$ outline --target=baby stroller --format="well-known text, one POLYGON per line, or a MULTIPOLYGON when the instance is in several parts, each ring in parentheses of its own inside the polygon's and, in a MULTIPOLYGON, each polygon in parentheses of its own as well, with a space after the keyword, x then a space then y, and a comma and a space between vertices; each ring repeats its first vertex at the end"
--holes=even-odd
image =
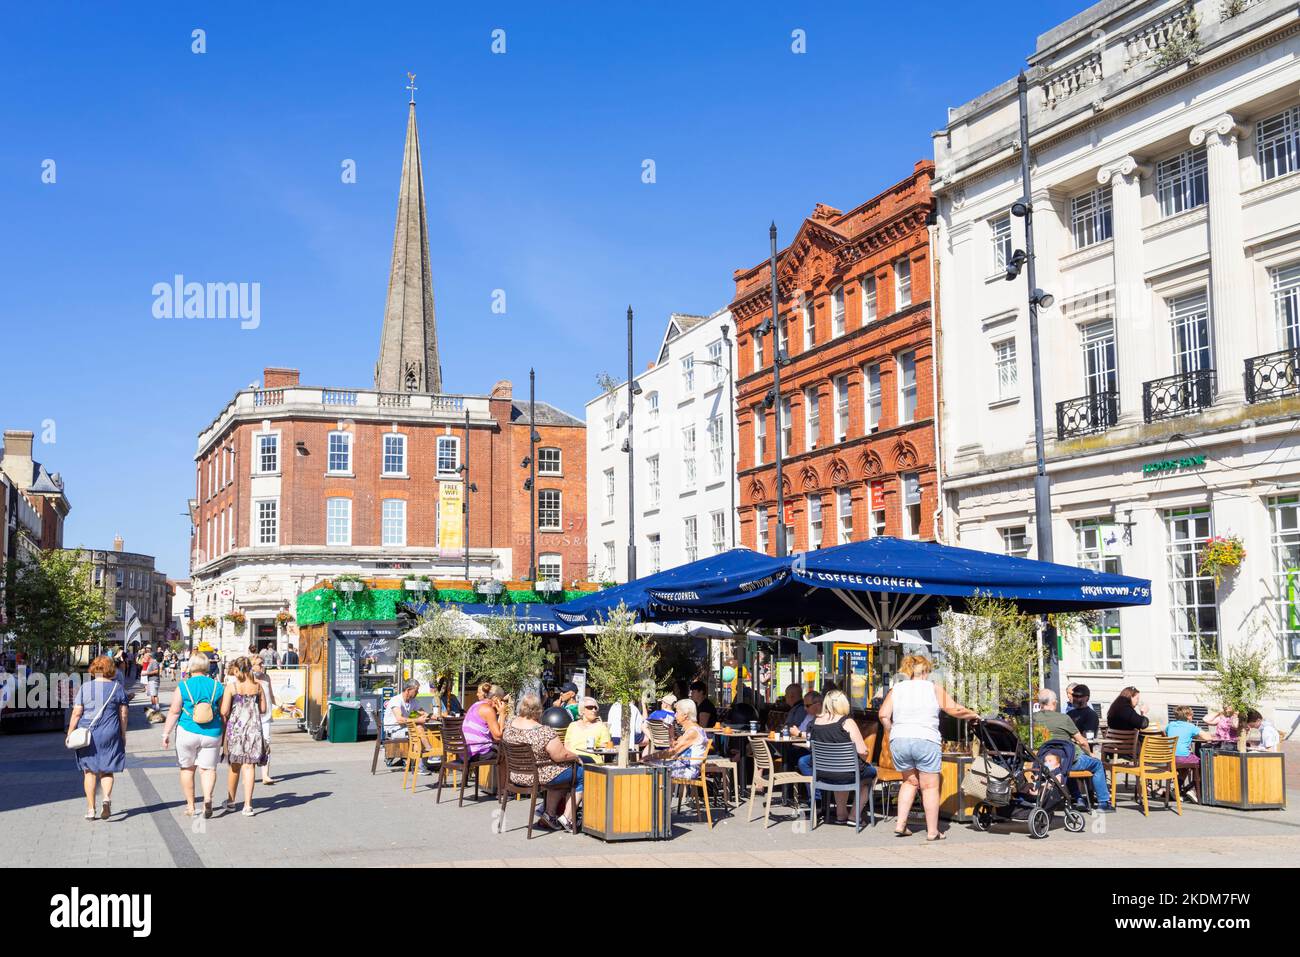
POLYGON ((1026 823, 1031 838, 1040 839, 1048 836, 1056 810, 1063 811, 1066 831, 1081 833, 1087 824, 1083 814, 1072 807, 1068 789, 1068 772, 1074 761, 1075 745, 1064 739, 1047 740, 1034 755, 1024 746, 1012 725, 1000 720, 979 721, 976 730, 982 749, 962 783, 963 792, 975 800, 972 824, 977 831, 988 831, 993 824, 1009 822, 1026 823), (1055 755, 1058 765, 1052 770, 1047 763, 1048 755, 1055 755))

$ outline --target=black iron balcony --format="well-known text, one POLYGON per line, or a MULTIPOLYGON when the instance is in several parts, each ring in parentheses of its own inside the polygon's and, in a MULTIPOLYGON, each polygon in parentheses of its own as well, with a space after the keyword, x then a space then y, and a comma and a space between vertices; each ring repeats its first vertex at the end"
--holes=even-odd
POLYGON ((1113 389, 1059 402, 1056 407, 1058 441, 1104 431, 1116 425, 1118 417, 1119 393, 1113 389))
POLYGON ((1245 359, 1245 388, 1247 402, 1252 403, 1300 395, 1300 349, 1289 349, 1251 358, 1245 359))
POLYGON ((1195 413, 1210 407, 1213 403, 1216 390, 1216 378, 1214 369, 1202 369, 1149 381, 1143 384, 1143 406, 1145 421, 1149 423, 1195 413))

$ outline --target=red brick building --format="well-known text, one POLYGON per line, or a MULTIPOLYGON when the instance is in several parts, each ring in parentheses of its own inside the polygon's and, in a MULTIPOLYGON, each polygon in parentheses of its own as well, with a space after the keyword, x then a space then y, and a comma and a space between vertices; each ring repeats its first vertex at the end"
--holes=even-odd
POLYGON ((735 272, 736 292, 730 309, 736 320, 739 353, 737 392, 741 540, 746 546, 776 552, 775 443, 782 442, 788 552, 881 535, 931 539, 937 511, 931 321, 931 268, 927 225, 933 206, 930 188, 934 164, 921 160, 911 176, 847 213, 819 204, 777 259, 781 347, 788 360, 781 368, 781 435, 776 428, 777 397, 772 395, 775 336, 760 334, 771 315, 770 267, 768 260, 735 272))
POLYGON ((535 530, 536 579, 567 583, 586 579, 585 502, 585 422, 540 401, 535 405, 536 448, 530 444, 529 402, 515 399, 510 381, 499 381, 486 396, 442 393, 419 147, 413 102, 409 110, 392 264, 372 390, 302 385, 297 369, 266 368, 261 383, 240 391, 197 438, 195 499, 191 500, 193 616, 218 619, 217 642, 227 650, 277 639, 276 613, 291 610, 298 594, 343 572, 390 579, 421 575, 466 589, 485 579, 527 581, 535 530), (525 460, 535 453, 537 514, 532 524, 525 460), (241 631, 222 617, 239 610, 247 622, 241 631))

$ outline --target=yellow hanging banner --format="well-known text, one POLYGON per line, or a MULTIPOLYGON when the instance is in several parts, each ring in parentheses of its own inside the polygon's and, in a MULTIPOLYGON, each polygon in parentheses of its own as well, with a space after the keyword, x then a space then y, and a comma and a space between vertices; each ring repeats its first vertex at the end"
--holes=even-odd
POLYGON ((438 546, 440 550, 459 552, 463 549, 463 527, 462 523, 463 485, 457 482, 441 482, 439 486, 439 513, 438 546))

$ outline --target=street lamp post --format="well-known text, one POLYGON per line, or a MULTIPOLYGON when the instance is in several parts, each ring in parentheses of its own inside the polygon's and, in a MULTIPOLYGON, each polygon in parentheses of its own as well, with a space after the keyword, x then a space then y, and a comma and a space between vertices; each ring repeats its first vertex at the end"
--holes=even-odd
POLYGON ((469 455, 470 439, 470 413, 466 409, 465 414, 463 460, 458 469, 463 473, 464 493, 462 505, 463 521, 462 520, 465 579, 470 582, 470 560, 468 530, 469 526, 469 498, 471 492, 477 492, 477 486, 470 481, 470 459, 469 455))
POLYGON ((776 473, 775 477, 777 510, 776 551, 777 557, 783 557, 787 554, 786 529, 784 518, 783 464, 780 380, 781 355, 779 325, 779 301, 777 263, 777 229, 773 220, 769 230, 770 244, 770 290, 772 314, 768 322, 768 331, 773 335, 773 397, 776 455, 775 459, 776 473))
POLYGON ((627 429, 624 449, 628 457, 628 514, 627 581, 631 582, 637 578, 636 569, 635 520, 634 495, 633 412, 634 394, 640 390, 635 383, 633 372, 633 310, 630 304, 627 310, 627 429))
POLYGON ((535 369, 530 368, 530 398, 529 407, 530 449, 527 461, 531 473, 526 484, 530 494, 530 559, 528 580, 536 585, 536 530, 537 526, 536 505, 536 446, 538 437, 535 428, 535 369))
MULTIPOLYGON (((1012 212, 1025 220, 1025 250, 1014 254, 1006 276, 1007 280, 1015 280, 1022 265, 1027 279, 1033 407, 1034 414, 1036 467, 1034 488, 1037 559, 1049 562, 1053 560, 1050 488, 1046 467, 1038 315, 1039 308, 1050 308, 1054 297, 1037 288, 1034 241, 1027 84, 1025 73, 1020 72, 1017 81, 1019 107, 1020 159, 1023 193, 1021 201, 1013 205, 1012 212)), ((1054 631, 1049 626, 1045 635, 1051 661, 1049 686, 1058 685, 1054 631)))

